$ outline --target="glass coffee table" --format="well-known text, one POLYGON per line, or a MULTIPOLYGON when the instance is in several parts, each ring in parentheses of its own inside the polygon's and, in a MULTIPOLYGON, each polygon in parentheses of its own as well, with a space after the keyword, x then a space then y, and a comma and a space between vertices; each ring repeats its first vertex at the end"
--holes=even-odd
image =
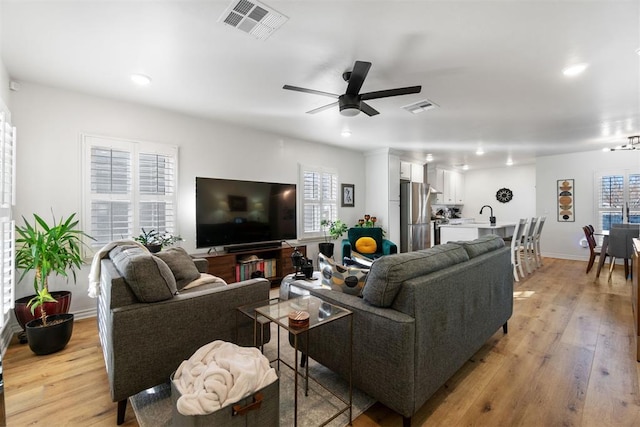
MULTIPOLYGON (((345 404, 336 414, 321 425, 326 425, 341 414, 348 411, 349 423, 351 423, 352 413, 352 351, 353 329, 353 312, 325 301, 317 297, 308 295, 284 301, 271 302, 254 309, 254 332, 266 320, 274 322, 280 328, 284 328, 292 335, 294 347, 294 366, 290 365, 280 357, 280 333, 278 333, 277 350, 277 358, 271 362, 277 362, 277 369, 280 370, 280 364, 283 364, 294 370, 294 427, 297 426, 298 388, 298 376, 302 375, 305 382, 305 396, 308 396, 309 368, 309 363, 305 364, 304 374, 300 374, 297 369, 298 364, 299 336, 305 333, 306 337, 305 351, 307 350, 310 337, 308 333, 311 329, 317 328, 339 319, 348 318, 349 324, 349 376, 348 380, 349 384, 348 401, 338 395, 315 379, 310 378, 345 404), (307 312, 309 316, 308 324, 303 326, 292 326, 289 322, 289 313, 299 311, 307 312)), ((308 350, 303 353, 308 354, 308 350)))

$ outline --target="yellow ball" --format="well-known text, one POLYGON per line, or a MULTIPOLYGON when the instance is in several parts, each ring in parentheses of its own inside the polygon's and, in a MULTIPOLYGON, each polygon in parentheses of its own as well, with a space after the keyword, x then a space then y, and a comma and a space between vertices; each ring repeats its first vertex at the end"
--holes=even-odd
POLYGON ((361 237, 355 242, 355 247, 358 252, 365 254, 371 254, 376 253, 377 249, 377 245, 375 239, 371 237, 361 237))

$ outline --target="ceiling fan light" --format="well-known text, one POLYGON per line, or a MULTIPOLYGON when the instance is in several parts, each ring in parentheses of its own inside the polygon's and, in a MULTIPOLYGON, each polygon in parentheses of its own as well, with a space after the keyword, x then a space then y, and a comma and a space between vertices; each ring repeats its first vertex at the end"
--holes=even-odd
POLYGON ((360 110, 356 107, 350 106, 346 106, 342 107, 342 105, 340 109, 340 114, 347 117, 353 117, 359 114, 360 110))
POLYGON ((137 74, 132 74, 130 77, 132 81, 133 82, 138 85, 142 86, 146 86, 150 84, 152 80, 151 77, 148 76, 144 74, 135 73, 137 74))
POLYGON ((580 63, 568 67, 563 70, 563 74, 568 77, 573 77, 578 75, 585 71, 588 65, 585 63, 580 63))

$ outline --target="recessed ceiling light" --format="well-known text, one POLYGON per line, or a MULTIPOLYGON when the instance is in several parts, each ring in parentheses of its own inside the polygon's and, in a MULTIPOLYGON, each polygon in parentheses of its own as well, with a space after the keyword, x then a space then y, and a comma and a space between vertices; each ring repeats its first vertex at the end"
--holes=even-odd
POLYGON ((131 80, 135 83, 141 86, 145 86, 150 84, 152 80, 149 76, 142 74, 132 74, 131 76, 131 80))
POLYGON ((635 50, 636 54, 640 55, 640 48, 639 48, 635 50))
POLYGON ((576 76, 580 74, 585 71, 588 65, 585 63, 579 63, 581 64, 576 64, 568 67, 563 70, 563 74, 566 76, 571 77, 576 76))
POLYGON ((482 148, 478 148, 476 152, 476 155, 480 155, 479 156, 484 154, 484 150, 482 148))
POLYGON ((341 136, 346 138, 351 136, 351 134, 352 134, 350 130, 344 130, 341 132, 341 136))
POLYGON ((506 163, 507 166, 512 166, 513 164, 513 160, 510 158, 509 158, 506 163))
POLYGON ((463 170, 467 170, 469 169, 469 165, 468 164, 464 164, 463 166, 462 164, 462 168, 463 170))
POLYGON ((432 162, 434 160, 433 155, 429 153, 429 155, 428 153, 425 160, 428 162, 432 162))

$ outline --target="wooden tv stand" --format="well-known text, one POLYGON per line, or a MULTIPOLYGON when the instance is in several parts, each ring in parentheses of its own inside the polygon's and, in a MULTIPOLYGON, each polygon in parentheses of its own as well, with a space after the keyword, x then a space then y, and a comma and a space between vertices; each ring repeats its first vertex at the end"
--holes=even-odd
MULTIPOLYGON (((272 248, 259 248, 235 252, 201 253, 195 254, 192 256, 207 259, 208 261, 208 273, 220 277, 228 283, 232 283, 236 282, 236 265, 241 261, 252 255, 264 259, 276 259, 276 268, 275 275, 267 276, 273 286, 279 285, 283 277, 294 272, 295 270, 292 263, 291 255, 295 248, 285 246, 272 248)), ((302 245, 297 246, 299 252, 306 257, 306 246, 302 245)))

